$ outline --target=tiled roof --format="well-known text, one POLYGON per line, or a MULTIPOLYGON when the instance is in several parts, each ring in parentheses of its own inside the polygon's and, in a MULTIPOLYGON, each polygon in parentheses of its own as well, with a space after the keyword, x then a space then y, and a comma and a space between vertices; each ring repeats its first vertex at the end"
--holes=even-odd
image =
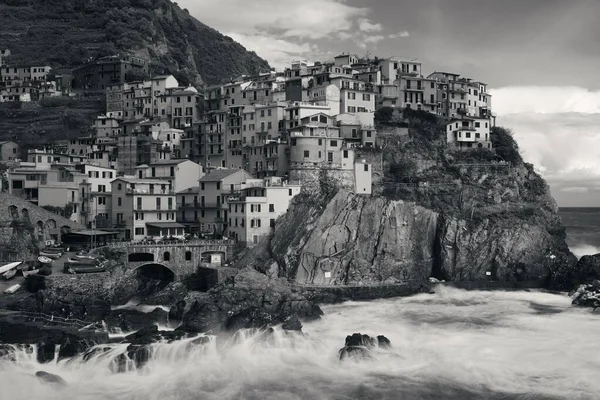
POLYGON ((200 182, 217 182, 222 180, 242 170, 238 169, 216 169, 211 172, 200 179, 200 182))

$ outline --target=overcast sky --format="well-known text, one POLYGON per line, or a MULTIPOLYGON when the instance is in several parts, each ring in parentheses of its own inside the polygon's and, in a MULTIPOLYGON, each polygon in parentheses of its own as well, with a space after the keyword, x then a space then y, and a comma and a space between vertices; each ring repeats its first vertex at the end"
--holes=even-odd
POLYGON ((417 57, 423 64, 423 71, 448 70, 486 82, 494 89, 493 106, 501 124, 512 127, 526 158, 535 164, 552 186, 554 195, 562 206, 600 206, 600 81, 595 74, 600 68, 600 0, 286 0, 178 0, 179 4, 202 22, 230 36, 250 50, 255 51, 277 68, 284 68, 292 59, 326 60, 341 52, 350 52, 365 55, 417 57))

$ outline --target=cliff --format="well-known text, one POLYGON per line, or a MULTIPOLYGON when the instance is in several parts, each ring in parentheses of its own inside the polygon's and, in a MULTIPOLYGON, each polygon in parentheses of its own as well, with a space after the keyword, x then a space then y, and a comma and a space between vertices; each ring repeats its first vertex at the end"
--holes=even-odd
POLYGON ((171 72, 179 79, 191 83, 215 84, 241 74, 251 74, 270 69, 268 63, 230 38, 203 24, 169 0, 0 0, 0 31, 2 38, 2 49, 8 48, 12 53, 8 63, 47 63, 52 66, 73 67, 83 62, 85 58, 115 54, 121 50, 153 60, 156 73, 171 72))
POLYGON ((441 124, 427 116, 418 115, 405 120, 408 127, 401 133, 394 127, 380 127, 378 148, 367 154, 373 162, 377 179, 372 196, 357 195, 341 189, 332 197, 327 195, 331 188, 322 188, 320 197, 307 193, 297 197, 287 214, 278 220, 275 233, 262 257, 268 256, 274 261, 263 263, 263 269, 300 284, 355 285, 426 281, 430 277, 448 281, 545 282, 546 286, 561 289, 571 287, 570 277, 576 261, 565 242, 566 233, 557 214, 558 208, 545 181, 520 158, 517 145, 507 131, 500 128, 494 130, 492 138, 497 151, 481 149, 459 152, 454 151, 446 146, 441 124))

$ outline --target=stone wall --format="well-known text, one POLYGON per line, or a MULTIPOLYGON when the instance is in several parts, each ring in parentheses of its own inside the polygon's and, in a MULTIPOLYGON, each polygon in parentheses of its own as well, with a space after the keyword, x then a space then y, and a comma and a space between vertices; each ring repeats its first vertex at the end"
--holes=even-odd
POLYGON ((137 254, 152 254, 153 261, 136 259, 134 255, 130 265, 139 265, 140 262, 149 263, 159 263, 169 267, 176 275, 179 280, 195 273, 197 268, 201 263, 201 258, 204 253, 223 253, 223 265, 231 258, 232 246, 229 242, 223 241, 197 241, 188 243, 176 244, 127 244, 115 243, 110 246, 116 248, 121 248, 126 251, 126 258, 125 262, 129 262, 130 256, 137 254))
POLYGON ((290 180, 301 182, 303 191, 308 192, 318 192, 321 188, 320 183, 322 174, 325 174, 326 179, 332 183, 334 183, 339 187, 350 191, 354 191, 354 170, 345 170, 321 168, 307 168, 303 169, 290 169, 290 180))
POLYGON ((36 256, 38 248, 43 246, 44 241, 52 239, 60 241, 61 231, 75 229, 83 229, 84 227, 74 222, 57 215, 18 197, 5 193, 0 193, 0 254, 0 259, 4 258, 6 252, 16 253, 16 257, 23 259, 29 259, 36 256))

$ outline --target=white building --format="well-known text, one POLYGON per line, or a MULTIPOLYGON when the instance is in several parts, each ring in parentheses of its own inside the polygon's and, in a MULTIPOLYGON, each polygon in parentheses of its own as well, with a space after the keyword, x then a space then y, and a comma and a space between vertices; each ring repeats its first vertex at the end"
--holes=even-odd
POLYGON ((452 146, 458 149, 483 148, 490 149, 492 148, 490 135, 491 121, 487 118, 462 117, 464 118, 452 120, 446 124, 447 142, 452 146))
POLYGON ((301 191, 301 186, 297 184, 290 184, 281 177, 268 177, 263 180, 252 179, 240 184, 235 185, 234 191, 229 196, 227 200, 228 208, 228 233, 231 238, 251 246, 259 243, 265 238, 269 237, 274 231, 277 219, 287 211, 291 201, 301 191))

